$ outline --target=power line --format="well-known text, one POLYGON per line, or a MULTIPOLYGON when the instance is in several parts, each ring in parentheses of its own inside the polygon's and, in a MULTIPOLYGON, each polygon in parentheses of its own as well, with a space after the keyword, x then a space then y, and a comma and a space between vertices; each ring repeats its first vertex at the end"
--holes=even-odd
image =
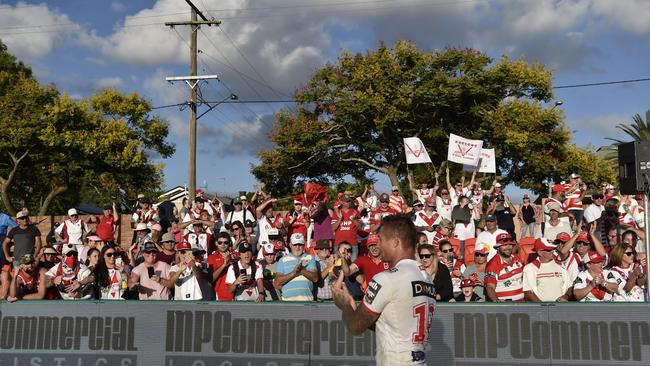
POLYGON ((650 78, 640 78, 638 79, 632 79, 612 81, 600 82, 589 83, 581 84, 572 84, 566 85, 554 86, 553 89, 563 89, 576 88, 608 85, 623 84, 628 83, 645 82, 650 81, 650 78))

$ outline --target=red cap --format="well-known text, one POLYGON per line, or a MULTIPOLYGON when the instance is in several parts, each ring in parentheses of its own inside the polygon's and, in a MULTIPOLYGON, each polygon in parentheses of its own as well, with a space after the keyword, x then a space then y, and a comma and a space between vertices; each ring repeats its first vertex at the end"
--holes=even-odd
POLYGON ((586 263, 601 263, 605 261, 605 257, 600 255, 598 252, 594 251, 589 251, 583 258, 583 262, 586 263))
POLYGON ((469 279, 464 279, 461 281, 460 288, 469 287, 473 287, 475 286, 475 282, 473 280, 469 279))
POLYGON ((527 194, 524 194, 523 197, 523 199, 528 199, 531 197, 527 194))
POLYGON ((508 233, 500 233, 502 234, 498 234, 496 238, 496 243, 495 247, 496 247, 507 244, 514 244, 514 242, 510 234, 508 233))
POLYGON ((379 243, 379 235, 374 233, 368 235, 366 243, 367 246, 376 245, 379 243))
POLYGON ((538 251, 541 250, 552 250, 556 249, 556 245, 549 243, 547 239, 545 238, 539 238, 535 240, 534 246, 534 250, 538 251))
POLYGON ((565 191, 565 187, 561 184, 556 184, 552 186, 552 192, 563 192, 565 191))
POLYGON ((578 236, 576 240, 576 242, 581 242, 590 243, 591 241, 588 234, 585 232, 581 232, 578 236))
POLYGON ((275 253, 275 249, 274 244, 270 243, 267 243, 263 245, 262 248, 263 255, 273 254, 275 253))
POLYGON ((176 250, 179 251, 185 250, 189 250, 191 249, 191 245, 186 241, 182 241, 176 244, 176 250))
POLYGON ((561 232, 557 234, 555 240, 559 240, 560 241, 565 242, 569 241, 571 237, 570 236, 568 233, 564 232, 561 232))

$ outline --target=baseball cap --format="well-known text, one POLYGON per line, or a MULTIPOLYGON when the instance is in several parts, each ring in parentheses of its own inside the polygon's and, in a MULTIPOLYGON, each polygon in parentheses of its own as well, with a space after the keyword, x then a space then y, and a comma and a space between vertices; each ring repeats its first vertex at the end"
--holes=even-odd
POLYGON ((495 185, 496 188, 499 188, 503 186, 501 184, 497 182, 495 185))
POLYGON ((322 249, 328 249, 330 248, 329 241, 326 239, 320 239, 316 241, 315 249, 317 250, 322 249))
POLYGON ((369 246, 377 245, 379 242, 379 235, 375 233, 371 233, 370 235, 369 233, 366 243, 366 245, 369 246))
POLYGON ((78 215, 78 213, 76 209, 74 208, 70 208, 72 209, 69 209, 67 213, 68 215, 69 216, 78 215))
POLYGON ((475 285, 474 281, 470 279, 464 279, 461 281, 460 288, 469 287, 474 287, 475 285))
POLYGON ((233 200, 233 204, 241 204, 242 202, 241 198, 239 197, 235 197, 233 200))
POLYGON ((295 233, 291 235, 290 240, 291 245, 304 244, 305 240, 304 241, 304 236, 300 233, 295 233))
POLYGON ((534 243, 534 250, 538 251, 541 250, 552 250, 556 249, 556 245, 552 244, 545 238, 537 238, 534 243))
POLYGON ((552 186, 552 191, 553 193, 558 192, 564 192, 565 190, 564 186, 561 184, 556 184, 552 186))
MULTIPOLYGON (((273 244, 271 243, 267 243, 262 246, 262 251, 264 255, 273 254, 275 253, 275 248, 273 244)), ((316 249, 318 249, 317 247, 316 249)))
POLYGON ((154 243, 149 241, 144 244, 143 251, 146 252, 158 252, 158 249, 154 243))
POLYGON ((488 244, 484 243, 479 243, 475 248, 474 253, 485 254, 489 254, 490 250, 490 246, 488 244))
POLYGON ((72 244, 64 244, 62 247, 62 254, 65 255, 66 255, 71 252, 77 252, 76 246, 72 244))
POLYGON ((510 234, 506 232, 507 233, 502 233, 497 235, 496 238, 496 243, 494 247, 498 247, 502 245, 513 244, 514 244, 514 242, 510 234))
POLYGON ((560 241, 565 242, 569 241, 571 237, 570 236, 568 233, 565 232, 561 232, 557 234, 555 239, 556 241, 558 240, 560 241))
POLYGON ((396 186, 392 186, 392 191, 396 191, 400 189, 396 186))
POLYGON ((173 242, 176 243, 177 241, 173 233, 168 233, 170 232, 162 234, 161 243, 169 242, 173 242))
POLYGON ((585 232, 581 232, 578 236, 576 240, 576 242, 580 242, 589 243, 591 242, 589 235, 585 232))
POLYGON ((238 198, 242 201, 246 201, 248 200, 246 195, 242 195, 238 198))
POLYGON ((20 257, 19 262, 21 264, 26 264, 34 262, 34 257, 32 254, 28 253, 20 257))
POLYGON ((295 200, 295 198, 293 202, 294 206, 296 204, 301 204, 303 203, 299 200, 295 200))
POLYGON ((530 196, 528 194, 524 194, 523 197, 523 199, 530 199, 530 196))
POLYGON ((18 219, 20 218, 24 218, 29 216, 29 212, 26 210, 21 210, 16 214, 16 218, 18 219))
POLYGON ((497 219, 496 215, 492 214, 490 214, 486 216, 486 221, 497 221, 497 219))
POLYGON ((576 179, 581 177, 580 175, 576 173, 572 173, 570 177, 572 179, 576 179))
POLYGON ((385 193, 381 194, 380 198, 380 202, 389 202, 390 200, 389 195, 385 193))
POLYGON ((205 203, 205 201, 202 197, 198 196, 196 198, 195 196, 194 202, 199 203, 205 203))
POLYGON ((248 252, 252 252, 252 247, 249 243, 245 242, 238 244, 237 251, 240 253, 248 252))
POLYGON ((96 235, 91 235, 93 236, 89 236, 85 239, 89 240, 99 242, 97 241, 102 241, 102 239, 96 235))
POLYGON ((412 206, 422 206, 425 204, 419 199, 413 201, 412 206))
POLYGON ((146 197, 145 196, 145 195, 141 193, 137 195, 137 199, 140 200, 146 197))
POLYGON ((558 212, 559 213, 563 212, 563 210, 560 204, 556 202, 552 202, 547 205, 547 206, 550 212, 551 211, 553 210, 558 212))
POLYGON ((180 241, 182 242, 177 243, 176 248, 177 251, 188 250, 192 249, 191 248, 191 245, 186 241, 180 241))
POLYGON ((601 263, 605 261, 605 257, 601 256, 597 251, 589 251, 584 255, 583 260, 584 263, 601 263))

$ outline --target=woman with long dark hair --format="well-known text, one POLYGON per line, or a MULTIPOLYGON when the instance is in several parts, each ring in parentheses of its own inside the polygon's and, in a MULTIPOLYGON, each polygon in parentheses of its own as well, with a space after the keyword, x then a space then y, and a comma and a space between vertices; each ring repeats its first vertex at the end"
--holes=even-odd
POLYGON ((101 251, 97 265, 93 272, 95 277, 95 298, 105 300, 121 300, 123 292, 126 287, 126 282, 127 276, 122 265, 115 262, 118 254, 113 246, 104 246, 101 251))

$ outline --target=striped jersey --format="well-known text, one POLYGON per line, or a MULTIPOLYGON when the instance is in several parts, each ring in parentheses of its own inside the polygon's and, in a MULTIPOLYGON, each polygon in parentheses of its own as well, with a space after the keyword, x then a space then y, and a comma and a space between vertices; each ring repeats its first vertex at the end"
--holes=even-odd
POLYGON ((403 197, 399 196, 401 195, 390 194, 389 197, 389 207, 396 211, 400 213, 406 212, 406 203, 403 197))
POLYGON ((485 284, 494 283, 497 297, 501 300, 523 301, 524 297, 523 290, 523 264, 517 256, 511 255, 511 259, 509 263, 505 262, 500 255, 496 255, 487 263, 485 273, 485 284))

